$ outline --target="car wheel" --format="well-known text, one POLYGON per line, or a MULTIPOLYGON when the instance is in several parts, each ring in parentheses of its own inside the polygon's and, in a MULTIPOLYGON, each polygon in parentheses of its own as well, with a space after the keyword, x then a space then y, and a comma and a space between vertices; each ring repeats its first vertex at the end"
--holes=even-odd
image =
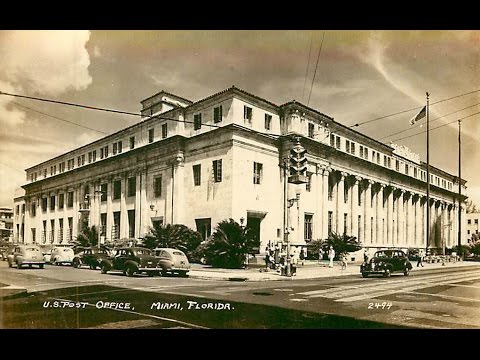
POLYGON ((147 274, 150 278, 151 277, 155 276, 155 272, 153 271, 148 271, 147 274))
POLYGON ((168 272, 167 274, 167 270, 162 270, 161 272, 161 276, 167 276, 168 272))
POLYGON ((39 268, 42 269, 44 268, 44 264, 39 264, 39 268))
POLYGON ((92 263, 89 267, 91 268, 89 269, 96 270, 97 266, 93 264, 92 263))
POLYGON ((386 268, 383 274, 383 277, 387 278, 391 276, 391 271, 388 267, 387 270, 386 268))
POLYGON ((74 268, 78 268, 80 267, 80 263, 79 258, 78 260, 77 258, 73 260, 73 266, 74 268))
POLYGON ((29 268, 32 268, 33 265, 31 264, 29 264, 29 268))
POLYGON ((126 268, 126 275, 129 277, 133 277, 135 273, 135 268, 131 265, 126 268))
POLYGON ((362 272, 362 276, 363 278, 367 278, 369 274, 365 272, 362 272))
POLYGON ((411 270, 407 267, 406 269, 405 267, 404 274, 406 276, 408 276, 410 271, 411 270))
POLYGON ((17 263, 17 268, 20 269, 21 269, 21 263, 17 263))
POLYGON ((188 277, 187 272, 188 271, 179 271, 179 276, 182 277, 188 277))
POLYGON ((103 264, 101 267, 101 272, 102 274, 106 274, 108 271, 109 270, 107 265, 103 264))

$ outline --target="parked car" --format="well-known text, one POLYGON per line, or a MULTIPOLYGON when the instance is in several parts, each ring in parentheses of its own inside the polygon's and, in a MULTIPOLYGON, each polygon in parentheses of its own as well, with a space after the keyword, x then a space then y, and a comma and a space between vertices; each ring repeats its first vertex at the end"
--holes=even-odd
POLYGON ((9 254, 12 254, 15 248, 15 245, 6 245, 8 246, 3 246, 0 250, 0 256, 3 261, 6 261, 9 254))
POLYGON ((381 274, 385 277, 390 277, 391 274, 397 272, 402 272, 406 276, 408 276, 412 266, 405 253, 401 250, 380 250, 375 253, 372 259, 368 262, 364 262, 360 267, 360 271, 363 277, 367 277, 371 274, 381 274))
POLYGON ((148 276, 158 275, 161 270, 157 266, 159 260, 155 257, 150 249, 138 247, 126 247, 122 248, 117 248, 115 256, 102 260, 100 265, 102 274, 104 274, 112 270, 121 271, 128 276, 133 276, 138 273, 147 273, 148 276))
POLYGON ((49 244, 40 244, 39 246, 43 255, 44 259, 44 260, 46 263, 50 263, 51 261, 51 252, 54 246, 55 245, 49 244))
POLYGON ((158 265, 159 269, 161 267, 162 274, 164 275, 168 273, 177 273, 182 276, 186 276, 190 269, 190 264, 188 259, 184 252, 180 250, 171 248, 156 248, 154 250, 155 256, 159 259, 158 265))
POLYGON ((74 252, 72 248, 71 247, 61 246, 56 246, 52 248, 51 255, 51 263, 56 265, 65 264, 72 264, 74 256, 74 252))
POLYGON ((34 265, 38 265, 40 269, 43 269, 45 262, 43 258, 43 255, 40 249, 37 245, 20 245, 15 247, 12 253, 7 256, 7 259, 9 267, 13 267, 14 263, 19 268, 27 264, 30 268, 34 265))
POLYGON ((95 269, 100 266, 101 262, 109 257, 109 255, 105 249, 96 247, 92 247, 90 248, 84 248, 82 252, 77 253, 73 259, 73 267, 78 268, 82 266, 82 265, 86 265, 90 267, 90 269, 95 269))

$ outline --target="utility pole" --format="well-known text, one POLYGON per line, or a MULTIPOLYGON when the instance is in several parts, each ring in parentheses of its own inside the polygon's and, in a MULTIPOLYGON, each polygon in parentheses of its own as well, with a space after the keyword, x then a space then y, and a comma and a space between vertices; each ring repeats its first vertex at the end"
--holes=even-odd
POLYGON ((427 136, 426 142, 427 152, 426 150, 427 164, 427 172, 426 170, 427 178, 427 190, 426 194, 427 200, 426 205, 427 203, 426 218, 426 238, 425 255, 428 249, 430 233, 430 178, 429 163, 430 165, 429 156, 429 94, 430 93, 426 92, 426 103, 427 101, 426 110, 426 120, 427 128, 426 132, 427 136))
POLYGON ((461 120, 458 120, 459 131, 458 132, 458 181, 459 199, 458 204, 459 202, 458 221, 458 248, 459 256, 463 258, 463 252, 461 249, 461 212, 462 208, 461 189, 462 184, 461 183, 461 120))

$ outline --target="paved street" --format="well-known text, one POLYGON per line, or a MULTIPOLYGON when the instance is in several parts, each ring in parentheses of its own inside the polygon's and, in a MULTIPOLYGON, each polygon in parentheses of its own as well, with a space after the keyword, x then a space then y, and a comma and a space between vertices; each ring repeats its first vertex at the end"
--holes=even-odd
POLYGON ((308 270, 325 276, 313 279, 302 278, 300 268, 298 278, 286 279, 282 277, 277 281, 232 281, 208 279, 208 271, 204 271, 204 278, 153 277, 141 276, 131 278, 118 274, 102 274, 98 271, 68 267, 46 266, 44 270, 8 268, 6 262, 0 262, 0 280, 3 297, 1 301, 0 327, 5 328, 292 328, 387 328, 402 327, 425 328, 480 328, 480 267, 476 263, 428 267, 421 270, 414 268, 410 276, 394 275, 388 280, 381 277, 362 278, 357 271, 358 266, 351 266, 348 274, 340 275, 339 270, 318 267, 308 270))

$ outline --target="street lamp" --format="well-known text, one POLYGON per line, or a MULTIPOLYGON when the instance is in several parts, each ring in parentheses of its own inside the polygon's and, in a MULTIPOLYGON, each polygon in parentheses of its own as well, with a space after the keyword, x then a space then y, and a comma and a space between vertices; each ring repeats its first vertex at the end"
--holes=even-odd
MULTIPOLYGON (((297 231, 299 231, 299 223, 300 219, 299 210, 299 204, 301 192, 301 188, 297 186, 296 190, 296 194, 295 198, 287 199, 288 204, 287 206, 288 210, 290 208, 296 203, 297 207, 297 231)), ((290 277, 291 275, 291 268, 290 247, 290 242, 289 240, 286 244, 287 248, 286 257, 287 257, 286 262, 286 276, 290 277)), ((287 214, 287 230, 285 231, 288 231, 288 222, 289 214, 287 214)))
MULTIPOLYGON (((240 221, 240 225, 242 233, 242 237, 244 236, 245 228, 245 226, 243 224, 245 220, 244 216, 239 219, 240 221)), ((249 264, 248 257, 248 249, 247 252, 245 255, 246 256, 245 261, 245 269, 249 268, 248 267, 248 262, 249 264)))

